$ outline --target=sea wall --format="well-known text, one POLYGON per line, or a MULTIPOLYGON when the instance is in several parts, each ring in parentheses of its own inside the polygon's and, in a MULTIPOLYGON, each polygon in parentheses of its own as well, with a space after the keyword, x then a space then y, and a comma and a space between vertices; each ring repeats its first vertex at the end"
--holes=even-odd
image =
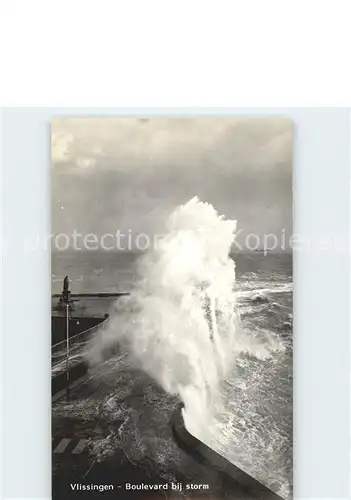
POLYGON ((185 426, 182 414, 183 405, 180 406, 173 415, 172 424, 173 433, 177 443, 181 448, 198 461, 214 469, 227 480, 233 484, 233 491, 237 491, 239 487, 246 493, 256 500, 283 500, 279 496, 255 479, 233 464, 188 432, 185 426))

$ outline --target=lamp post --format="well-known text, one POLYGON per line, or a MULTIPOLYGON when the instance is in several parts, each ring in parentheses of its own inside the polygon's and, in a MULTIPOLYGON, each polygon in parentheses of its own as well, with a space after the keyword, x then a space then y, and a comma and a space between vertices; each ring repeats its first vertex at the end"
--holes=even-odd
POLYGON ((70 380, 69 373, 69 305, 70 304, 66 303, 66 399, 69 400, 69 378, 70 380))

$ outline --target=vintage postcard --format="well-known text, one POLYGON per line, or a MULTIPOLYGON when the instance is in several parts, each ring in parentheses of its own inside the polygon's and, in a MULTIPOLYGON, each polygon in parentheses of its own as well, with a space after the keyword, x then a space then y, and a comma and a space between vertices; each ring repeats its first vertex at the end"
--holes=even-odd
POLYGON ((178 118, 154 117, 57 118, 52 121, 52 489, 53 499, 81 498, 264 499, 292 499, 293 416, 292 255, 292 122, 284 117, 245 117, 178 118))

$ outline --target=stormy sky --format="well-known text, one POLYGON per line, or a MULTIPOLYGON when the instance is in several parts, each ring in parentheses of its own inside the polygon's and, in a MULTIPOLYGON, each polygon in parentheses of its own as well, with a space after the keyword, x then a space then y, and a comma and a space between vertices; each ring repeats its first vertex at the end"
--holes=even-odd
POLYGON ((74 230, 84 234, 91 233, 99 235, 129 230, 151 234, 161 232, 165 217, 174 207, 197 195, 201 200, 211 202, 221 214, 238 221, 238 228, 243 230, 239 238, 243 239, 248 233, 280 235, 283 228, 289 238, 292 228, 292 121, 279 118, 152 118, 148 119, 126 118, 54 119, 52 126, 52 232, 70 234, 74 230))

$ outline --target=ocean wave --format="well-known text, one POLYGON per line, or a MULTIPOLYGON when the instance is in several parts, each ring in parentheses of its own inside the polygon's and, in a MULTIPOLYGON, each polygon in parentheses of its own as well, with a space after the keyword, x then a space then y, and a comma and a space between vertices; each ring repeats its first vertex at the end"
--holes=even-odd
POLYGON ((293 291, 293 283, 291 282, 289 283, 283 283, 269 284, 265 283, 257 284, 257 283, 253 286, 249 288, 247 287, 238 285, 236 292, 239 298, 250 298, 257 296, 266 296, 271 294, 292 293, 293 291))

